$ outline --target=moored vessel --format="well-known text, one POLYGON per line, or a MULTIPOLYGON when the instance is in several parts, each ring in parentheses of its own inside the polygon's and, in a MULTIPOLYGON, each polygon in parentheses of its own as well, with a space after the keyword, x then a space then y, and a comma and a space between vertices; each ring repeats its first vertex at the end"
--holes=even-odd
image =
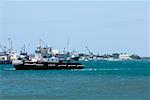
POLYGON ((39 62, 25 61, 21 60, 19 61, 18 59, 17 61, 13 61, 13 64, 16 70, 57 70, 66 69, 64 70, 71 69, 83 69, 84 67, 81 63, 75 62, 60 62, 62 61, 58 62, 39 62))
POLYGON ((69 58, 70 54, 63 54, 63 55, 59 53, 60 52, 56 49, 53 49, 53 48, 46 45, 46 46, 41 45, 41 43, 40 43, 35 51, 35 54, 28 56, 27 54, 19 57, 17 60, 13 60, 12 64, 13 64, 16 70, 53 70, 70 69, 82 69, 85 67, 80 63, 71 58, 75 58, 77 56, 73 57, 75 56, 71 57, 70 56, 69 58))

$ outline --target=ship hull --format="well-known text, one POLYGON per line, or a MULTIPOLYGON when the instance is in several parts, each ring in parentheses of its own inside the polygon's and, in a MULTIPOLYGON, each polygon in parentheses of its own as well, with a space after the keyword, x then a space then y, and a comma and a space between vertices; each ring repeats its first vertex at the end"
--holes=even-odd
POLYGON ((4 60, 6 61, 0 60, 0 64, 12 64, 12 61, 10 60, 4 60))
POLYGON ((60 70, 64 69, 65 70, 78 69, 82 69, 85 67, 80 63, 24 63, 22 64, 14 65, 15 69, 18 70, 60 70))

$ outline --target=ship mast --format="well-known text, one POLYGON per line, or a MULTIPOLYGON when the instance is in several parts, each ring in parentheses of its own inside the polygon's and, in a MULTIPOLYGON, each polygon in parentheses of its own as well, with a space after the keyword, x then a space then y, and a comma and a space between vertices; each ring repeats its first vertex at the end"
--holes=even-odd
POLYGON ((66 49, 65 47, 65 51, 68 52, 69 48, 69 42, 70 42, 68 38, 66 49))
POLYGON ((13 51, 13 46, 12 39, 10 38, 8 38, 9 44, 10 42, 10 46, 9 53, 13 54, 12 53, 13 51))

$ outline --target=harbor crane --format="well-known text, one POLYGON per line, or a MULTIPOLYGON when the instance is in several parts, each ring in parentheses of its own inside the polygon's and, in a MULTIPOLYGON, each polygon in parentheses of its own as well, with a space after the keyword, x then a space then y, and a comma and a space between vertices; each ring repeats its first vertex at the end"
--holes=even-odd
POLYGON ((86 48, 90 55, 91 56, 93 56, 93 54, 86 45, 85 49, 86 48))

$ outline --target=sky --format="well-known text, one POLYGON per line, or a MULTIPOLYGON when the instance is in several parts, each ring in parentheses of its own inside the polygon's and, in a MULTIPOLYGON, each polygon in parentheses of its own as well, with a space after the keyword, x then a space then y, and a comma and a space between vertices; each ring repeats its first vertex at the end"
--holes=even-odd
POLYGON ((95 1, 85 0, 79 1, 69 0, 71 1, 65 0, 55 0, 57 1, 49 0, 43 0, 45 1, 39 0, 26 0, 28 1, 22 0, 21 1, 15 0, 0 1, 0 44, 10 46, 8 42, 8 38, 12 39, 14 48, 19 51, 21 47, 25 44, 26 45, 30 44, 27 50, 30 52, 34 52, 38 44, 38 41, 41 39, 50 46, 57 49, 61 51, 66 47, 69 41, 68 50, 72 51, 73 49, 80 52, 88 53, 85 46, 88 46, 91 51, 96 54, 103 54, 120 53, 125 52, 131 54, 137 54, 141 56, 150 56, 150 37, 149 14, 149 2, 145 0, 144 1, 136 0, 129 1, 109 0, 105 1, 101 0, 100 1, 96 0, 95 1))

